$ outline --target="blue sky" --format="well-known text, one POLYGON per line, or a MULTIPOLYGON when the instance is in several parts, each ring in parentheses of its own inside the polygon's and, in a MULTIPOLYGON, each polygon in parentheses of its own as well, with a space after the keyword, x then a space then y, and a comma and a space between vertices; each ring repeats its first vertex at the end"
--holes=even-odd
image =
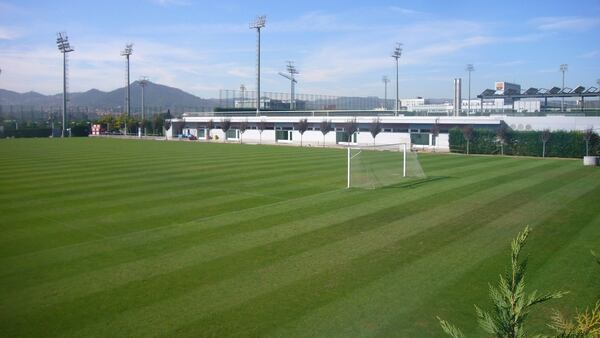
MULTIPOLYGON (((290 83, 276 73, 285 69, 285 60, 294 60, 300 72, 297 92, 303 93, 335 95, 383 96, 382 76, 395 77, 394 61, 390 56, 397 40, 405 45, 400 65, 400 97, 452 97, 452 78, 466 77, 465 64, 474 63, 472 92, 477 93, 501 80, 520 83, 524 86, 549 87, 560 84, 559 64, 568 63, 567 86, 594 85, 600 76, 600 1, 577 1, 577 6, 568 1, 324 1, 196 1, 192 0, 88 1, 0 1, 0 87, 21 92, 33 90, 48 94, 61 92, 61 57, 55 46, 56 31, 66 31, 75 50, 70 59, 70 90, 77 91, 92 89, 111 90, 124 85, 124 58, 119 54, 127 42, 135 43, 132 59, 132 79, 147 75, 152 81, 180 88, 202 97, 217 97, 219 88, 237 89, 243 82, 250 91, 255 89, 255 55, 256 33, 248 28, 248 23, 258 14, 267 15, 267 25, 262 34, 262 90, 288 92, 290 83)), ((395 83, 387 89, 393 93, 395 83)))

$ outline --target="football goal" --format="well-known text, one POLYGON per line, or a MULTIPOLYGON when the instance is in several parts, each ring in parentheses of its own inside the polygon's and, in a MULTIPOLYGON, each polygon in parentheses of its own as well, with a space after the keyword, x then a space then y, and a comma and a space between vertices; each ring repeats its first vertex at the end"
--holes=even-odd
POLYGON ((403 143, 397 144, 374 145, 368 146, 351 146, 347 148, 347 187, 371 189, 402 183, 406 181, 426 177, 418 160, 417 153, 410 150, 410 145, 403 143))

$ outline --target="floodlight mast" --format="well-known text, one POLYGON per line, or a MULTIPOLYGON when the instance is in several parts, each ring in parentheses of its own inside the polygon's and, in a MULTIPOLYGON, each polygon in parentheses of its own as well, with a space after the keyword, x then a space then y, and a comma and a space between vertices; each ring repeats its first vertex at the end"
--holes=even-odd
POLYGON ((260 35, 261 29, 265 27, 266 20, 266 16, 262 15, 257 17, 254 22, 250 22, 250 29, 257 29, 257 101, 256 116, 260 116, 260 102, 261 98, 260 91, 260 50, 261 46, 260 39, 260 35))
POLYGON ((142 76, 139 81, 139 85, 141 86, 141 119, 143 124, 142 129, 143 127, 143 135, 146 136, 146 132, 145 113, 145 106, 144 95, 145 87, 148 85, 149 81, 148 77, 144 76, 142 76))
POLYGON ((280 75, 290 80, 291 84, 290 99, 290 110, 295 110, 296 107, 295 102, 295 85, 297 82, 295 75, 299 73, 293 63, 293 61, 289 61, 288 60, 286 69, 288 73, 288 74, 283 73, 279 72, 279 76, 280 75))
POLYGON ((402 54, 403 49, 402 48, 402 43, 397 43, 396 47, 392 55, 396 62, 396 97, 395 112, 395 116, 398 116, 399 112, 399 64, 399 60, 402 54))
MULTIPOLYGON (((562 73, 562 91, 564 91, 565 87, 565 72, 568 71, 568 64, 561 64, 560 66, 560 70, 562 73)), ((561 102, 561 111, 564 111, 564 97, 562 97, 561 102)))
POLYGON ((126 45, 125 49, 121 52, 121 56, 126 56, 126 80, 127 84, 126 91, 126 110, 125 131, 125 135, 127 135, 127 120, 130 116, 131 103, 130 88, 130 57, 132 54, 132 50, 133 44, 130 43, 126 45))
POLYGON ((68 40, 68 35, 64 32, 59 32, 57 35, 57 46, 59 50, 63 55, 63 103, 62 120, 62 124, 61 137, 65 137, 66 132, 67 114, 67 102, 68 98, 67 93, 68 88, 67 85, 67 54, 74 51, 68 40))
POLYGON ((241 99, 241 108, 244 108, 245 106, 245 94, 246 88, 244 84, 242 84, 240 85, 241 99))
POLYGON ((383 76, 382 79, 383 84, 384 82, 384 102, 383 107, 386 111, 387 109, 387 86, 390 81, 388 77, 387 76, 383 76))
MULTIPOLYGON (((474 70, 474 68, 473 64, 467 64, 466 69, 466 70, 468 73, 468 102, 467 115, 470 115, 471 113, 471 74, 474 70)), ((483 110, 483 105, 482 108, 483 110)))

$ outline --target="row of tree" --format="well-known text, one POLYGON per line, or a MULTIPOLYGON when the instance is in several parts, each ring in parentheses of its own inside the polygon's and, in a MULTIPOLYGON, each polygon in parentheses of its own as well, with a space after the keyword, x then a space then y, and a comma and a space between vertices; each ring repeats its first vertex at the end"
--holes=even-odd
POLYGON ((600 150, 600 138, 591 128, 582 132, 576 131, 553 131, 548 130, 538 131, 513 131, 506 124, 502 123, 495 130, 485 129, 475 129, 470 124, 460 129, 454 129, 450 131, 450 149, 454 152, 493 154, 497 153, 501 154, 535 156, 575 157, 588 156, 592 154, 597 154, 600 150), (548 147, 549 142, 552 146, 549 152, 548 147))
POLYGON ((128 116, 124 113, 118 115, 106 114, 96 121, 96 123, 103 125, 108 133, 116 132, 125 133, 136 133, 138 128, 142 128, 144 132, 148 131, 152 134, 161 134, 163 129, 165 126, 165 120, 171 119, 172 117, 169 109, 167 112, 152 115, 150 119, 142 119, 137 116, 128 116))

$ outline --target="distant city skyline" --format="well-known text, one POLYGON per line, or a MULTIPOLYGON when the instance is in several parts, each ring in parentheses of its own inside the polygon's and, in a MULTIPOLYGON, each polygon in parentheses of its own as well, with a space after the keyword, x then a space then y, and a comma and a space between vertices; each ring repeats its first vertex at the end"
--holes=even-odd
MULTIPOLYGON (((400 62, 400 98, 421 97, 452 98, 453 78, 463 77, 463 93, 466 93, 466 64, 473 64, 472 97, 493 86, 495 81, 518 82, 523 88, 561 86, 560 64, 569 64, 565 86, 597 86, 596 81, 600 76, 600 46, 597 42, 597 33, 600 26, 600 1, 581 1, 576 5, 566 2, 531 3, 505 0, 501 6, 474 1, 447 2, 443 1, 410 2, 406 1, 306 1, 293 3, 273 1, 227 1, 211 2, 184 0, 105 1, 101 2, 56 1, 50 2, 36 0, 0 1, 0 88, 21 92, 33 90, 45 94, 56 94, 62 91, 62 58, 56 47, 56 32, 66 31, 75 50, 70 56, 70 91, 84 91, 94 88, 106 91, 125 86, 125 62, 120 52, 127 43, 135 43, 130 65, 132 81, 147 75, 151 81, 182 89, 203 98, 218 98, 219 89, 237 89, 243 83, 249 91, 255 90, 255 54, 256 34, 247 26, 255 15, 267 15, 267 23, 262 32, 261 91, 289 92, 289 81, 277 74, 285 69, 287 60, 293 60, 299 71, 297 93, 349 96, 384 96, 383 75, 395 79, 395 63, 391 55, 397 41, 404 44, 400 62)), ((395 80, 388 85, 388 99, 395 91, 395 80)))

